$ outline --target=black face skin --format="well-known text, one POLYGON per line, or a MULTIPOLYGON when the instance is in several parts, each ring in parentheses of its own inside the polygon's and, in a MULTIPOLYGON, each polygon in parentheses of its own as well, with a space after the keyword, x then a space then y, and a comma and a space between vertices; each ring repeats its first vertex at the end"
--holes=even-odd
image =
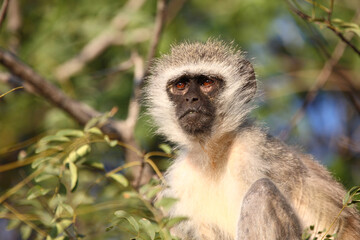
POLYGON ((176 110, 176 116, 180 125, 185 132, 192 135, 199 135, 208 132, 211 128, 215 119, 215 100, 223 88, 224 82, 220 77, 200 75, 184 75, 179 78, 171 81, 170 80, 167 86, 167 93, 171 101, 175 102, 176 110))

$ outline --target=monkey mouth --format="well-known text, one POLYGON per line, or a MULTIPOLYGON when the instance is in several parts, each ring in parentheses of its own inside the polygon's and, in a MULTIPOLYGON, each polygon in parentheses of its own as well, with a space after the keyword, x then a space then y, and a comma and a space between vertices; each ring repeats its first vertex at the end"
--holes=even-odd
POLYGON ((209 115, 205 113, 207 112, 205 112, 197 109, 190 109, 186 111, 181 115, 180 114, 179 120, 180 120, 185 117, 188 116, 206 115, 209 115))
POLYGON ((191 135, 197 135, 202 134, 207 132, 212 125, 213 119, 213 117, 211 113, 207 111, 205 111, 201 109, 189 109, 182 113, 178 119, 180 125, 183 130, 187 133, 191 135))

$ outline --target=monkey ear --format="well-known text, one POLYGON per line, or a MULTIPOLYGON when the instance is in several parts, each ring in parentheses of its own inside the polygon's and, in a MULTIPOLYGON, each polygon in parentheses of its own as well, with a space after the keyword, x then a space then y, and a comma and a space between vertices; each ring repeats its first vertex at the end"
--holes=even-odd
POLYGON ((240 62, 240 71, 241 76, 244 76, 246 82, 242 87, 240 91, 248 93, 246 94, 248 99, 246 102, 247 103, 254 97, 257 90, 257 86, 255 73, 254 69, 252 65, 249 60, 243 59, 240 62))

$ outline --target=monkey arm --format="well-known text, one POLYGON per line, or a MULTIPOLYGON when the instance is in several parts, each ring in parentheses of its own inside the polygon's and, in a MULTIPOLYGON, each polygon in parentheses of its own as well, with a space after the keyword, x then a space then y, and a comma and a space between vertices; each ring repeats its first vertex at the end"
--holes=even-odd
POLYGON ((238 223, 237 240, 241 240, 246 239, 250 240, 265 239, 286 239, 291 240, 300 239, 302 231, 300 226, 300 222, 291 206, 272 181, 266 178, 262 178, 253 183, 244 198, 238 223))
MULTIPOLYGON (((301 230, 314 226, 313 234, 319 236, 324 235, 324 231, 329 230, 328 234, 337 233, 337 239, 360 239, 360 217, 356 209, 350 208, 345 208, 333 226, 332 222, 341 210, 342 206, 342 199, 345 195, 345 190, 339 183, 334 180, 330 173, 310 156, 302 153, 269 136, 264 139, 260 153, 261 166, 267 166, 263 171, 264 177, 270 180, 273 187, 266 187, 270 194, 272 189, 280 194, 284 200, 296 214, 301 226, 301 230), (318 232, 322 232, 317 235, 318 232)), ((276 193, 267 195, 264 205, 273 198, 276 204, 271 206, 277 211, 275 206, 281 206, 276 193)), ((244 199, 249 198, 251 192, 254 192, 254 186, 257 186, 255 182, 250 188, 244 199)), ((257 188, 259 197, 262 193, 261 187, 257 188)), ((264 197, 260 197, 260 201, 264 197)), ((242 207, 244 208, 245 201, 242 207)), ((266 206, 261 207, 266 208, 266 206)))

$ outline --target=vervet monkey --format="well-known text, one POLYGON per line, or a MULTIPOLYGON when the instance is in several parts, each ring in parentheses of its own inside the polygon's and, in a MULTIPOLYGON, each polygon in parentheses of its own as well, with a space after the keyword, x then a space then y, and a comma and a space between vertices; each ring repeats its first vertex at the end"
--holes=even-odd
POLYGON ((244 58, 244 54, 233 45, 216 40, 209 40, 205 43, 185 43, 172 47, 170 54, 163 56, 154 62, 148 78, 145 93, 149 112, 157 124, 159 132, 178 145, 180 154, 166 173, 166 180, 169 187, 162 194, 180 199, 170 211, 170 216, 185 216, 189 219, 180 223, 173 230, 174 234, 182 239, 232 240, 237 239, 301 239, 301 234, 307 227, 314 226, 314 232, 329 230, 329 234, 336 234, 336 239, 353 240, 360 240, 360 216, 355 208, 345 208, 335 224, 329 229, 333 221, 342 208, 342 200, 345 194, 344 188, 332 178, 328 171, 310 156, 299 152, 272 137, 248 118, 248 114, 253 108, 251 102, 256 92, 257 85, 254 70, 250 62, 244 58))

